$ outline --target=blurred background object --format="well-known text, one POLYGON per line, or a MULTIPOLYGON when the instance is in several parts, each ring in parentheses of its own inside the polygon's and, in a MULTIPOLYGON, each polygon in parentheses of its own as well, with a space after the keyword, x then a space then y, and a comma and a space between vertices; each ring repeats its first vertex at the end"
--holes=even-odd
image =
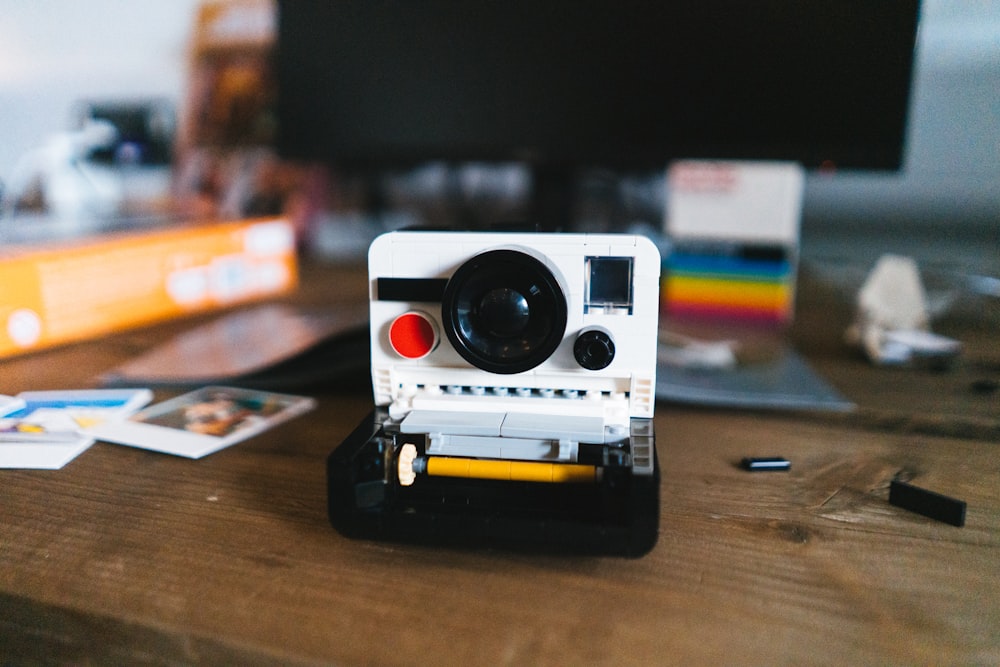
POLYGON ((11 216, 28 212, 86 226, 87 220, 105 220, 117 217, 138 217, 168 210, 174 133, 173 105, 165 100, 113 100, 105 101, 81 101, 71 128, 49 135, 40 146, 23 154, 17 162, 10 176, 4 199, 4 215, 11 216))
MULTIPOLYGON (((836 262, 845 257, 857 259, 859 283, 868 267, 884 251, 900 252, 926 262, 958 256, 984 270, 994 264, 1000 214, 1000 38, 1000 4, 972 0, 924 0, 921 11, 902 171, 898 173, 868 173, 842 169, 811 171, 806 176, 802 225, 802 253, 836 262)), ((0 177, 9 197, 16 166, 23 156, 47 144, 48 138, 76 127, 81 101, 165 100, 177 111, 179 154, 175 156, 174 186, 218 190, 223 183, 279 182, 266 151, 249 150, 233 163, 217 159, 212 149, 204 156, 181 158, 189 142, 187 113, 197 85, 196 26, 205 6, 247 6, 244 2, 121 0, 47 0, 39 3, 12 3, 5 8, 0 33, 0 177), (261 176, 252 167, 263 156, 261 176)), ((341 220, 356 220, 361 228, 374 224, 362 212, 373 204, 386 212, 389 226, 442 214, 459 219, 484 207, 504 213, 524 198, 527 177, 522 165, 428 164, 412 172, 381 175, 385 181, 373 195, 364 179, 331 180, 311 172, 303 177, 311 194, 291 203, 304 217, 322 218, 321 209, 334 209, 341 220)), ((580 185, 580 224, 589 229, 617 228, 645 222, 657 228, 668 193, 659 177, 597 171, 584 175, 580 185)), ((268 101, 266 91, 252 89, 260 71, 234 64, 207 108, 245 119, 238 140, 256 146, 270 131, 268 116, 245 112, 268 101), (235 108, 221 103, 225 99, 242 101, 235 108)), ((262 47, 273 39, 274 19, 251 8, 234 12, 218 23, 218 35, 250 33, 262 47)), ((242 186, 222 197, 228 212, 250 201, 254 211, 274 196, 239 196, 242 186)), ((206 134, 199 141, 221 142, 226 136, 206 134)))

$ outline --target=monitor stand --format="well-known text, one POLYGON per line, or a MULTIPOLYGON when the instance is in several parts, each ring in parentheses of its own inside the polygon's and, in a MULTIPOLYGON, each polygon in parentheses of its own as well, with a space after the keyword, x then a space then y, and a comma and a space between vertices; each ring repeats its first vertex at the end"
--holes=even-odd
POLYGON ((539 231, 551 232, 556 231, 571 231, 575 225, 576 184, 577 170, 570 165, 548 164, 535 164, 531 166, 532 190, 528 213, 532 225, 539 231))

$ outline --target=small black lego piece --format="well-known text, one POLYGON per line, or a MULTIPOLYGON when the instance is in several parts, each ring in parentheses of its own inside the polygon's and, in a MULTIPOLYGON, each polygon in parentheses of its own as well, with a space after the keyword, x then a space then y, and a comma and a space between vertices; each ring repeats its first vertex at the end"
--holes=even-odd
POLYGON ((970 383, 970 388, 975 394, 987 395, 996 393, 1000 387, 1000 381, 990 378, 980 378, 970 383))
POLYGON ((959 527, 965 524, 966 502, 956 499, 897 480, 893 480, 890 485, 889 503, 936 520, 959 527))
POLYGON ((779 457, 744 457, 741 461, 741 467, 746 470, 751 472, 772 471, 786 471, 790 470, 791 462, 785 458, 779 457))

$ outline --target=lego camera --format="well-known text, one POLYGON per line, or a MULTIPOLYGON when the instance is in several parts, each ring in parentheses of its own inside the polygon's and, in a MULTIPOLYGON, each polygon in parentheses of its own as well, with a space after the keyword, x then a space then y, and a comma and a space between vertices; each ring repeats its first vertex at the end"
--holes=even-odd
POLYGON ((658 530, 659 478, 653 423, 660 256, 654 245, 641 235, 406 231, 378 236, 369 251, 371 349, 374 410, 328 458, 329 510, 332 524, 345 535, 426 543, 641 556, 655 544, 658 530))

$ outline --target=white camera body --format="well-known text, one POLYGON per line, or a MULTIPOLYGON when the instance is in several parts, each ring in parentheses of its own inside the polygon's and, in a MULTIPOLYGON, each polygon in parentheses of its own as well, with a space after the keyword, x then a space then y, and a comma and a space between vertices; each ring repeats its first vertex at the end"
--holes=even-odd
POLYGON ((327 458, 328 499, 331 524, 345 535, 421 543, 539 549, 567 552, 639 556, 651 550, 658 539, 660 478, 653 422, 660 260, 656 247, 645 237, 626 235, 486 232, 401 231, 377 237, 369 251, 371 354, 375 408, 327 458))
POLYGON ((654 407, 660 256, 654 244, 643 236, 612 234, 400 231, 381 235, 370 245, 369 258, 372 379, 375 405, 388 407, 391 418, 400 420, 416 409, 423 414, 502 413, 533 415, 556 430, 580 421, 601 420, 602 431, 627 434, 631 418, 652 418, 654 407))

